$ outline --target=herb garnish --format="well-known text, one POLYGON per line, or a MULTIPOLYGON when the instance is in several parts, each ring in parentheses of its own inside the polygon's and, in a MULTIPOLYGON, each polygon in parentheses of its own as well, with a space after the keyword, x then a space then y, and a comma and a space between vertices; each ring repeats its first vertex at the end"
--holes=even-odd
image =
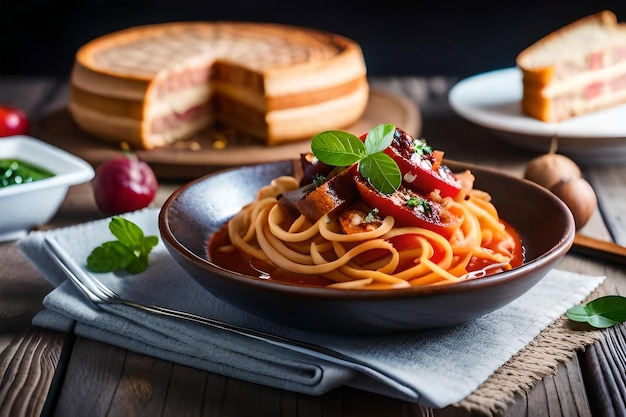
POLYGON ((394 160, 383 151, 392 144, 395 128, 394 124, 380 124, 369 131, 364 142, 355 135, 347 132, 336 130, 325 131, 314 136, 311 143, 312 153, 322 162, 330 166, 346 167, 358 162, 359 171, 370 183, 375 189, 384 194, 391 194, 397 190, 402 180, 400 169, 394 160))
POLYGON ((135 274, 145 271, 148 266, 149 254, 153 248, 158 242, 158 236, 145 236, 141 228, 134 223, 119 216, 111 217, 109 224, 109 230, 118 240, 105 242, 93 249, 87 260, 87 269, 93 272, 112 272, 125 269, 131 274, 135 274))
POLYGON ((374 222, 377 217, 379 212, 378 208, 374 208, 370 210, 366 216, 363 221, 365 223, 370 223, 374 222))
POLYGON ((433 151, 431 145, 430 147, 424 139, 414 139, 412 146, 413 152, 417 154, 417 155, 421 157, 425 155, 426 154, 432 154, 433 151))
POLYGON ((414 196, 409 198, 406 202, 407 207, 416 208, 421 207, 421 208, 426 214, 430 214, 432 213, 432 209, 429 203, 426 199, 414 196))
POLYGON ((607 328, 626 321, 626 297, 618 295, 608 295, 596 299, 589 302, 585 305, 578 305, 569 309, 566 314, 569 319, 573 321, 587 323, 593 327, 598 328, 607 328))
POLYGON ((18 185, 52 177, 55 174, 39 166, 17 159, 0 159, 0 188, 14 185, 18 185))
POLYGON ((317 188, 318 187, 326 181, 326 177, 322 175, 316 173, 313 177, 312 180, 313 185, 317 188))

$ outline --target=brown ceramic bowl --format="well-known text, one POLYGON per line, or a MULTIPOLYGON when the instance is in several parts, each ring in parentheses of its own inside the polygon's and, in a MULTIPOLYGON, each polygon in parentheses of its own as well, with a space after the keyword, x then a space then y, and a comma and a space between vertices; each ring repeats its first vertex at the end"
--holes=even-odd
POLYGON ((285 325, 317 331, 358 335, 412 331, 446 326, 474 319, 499 308, 518 298, 543 278, 564 256, 572 244, 575 231, 573 218, 567 207, 555 196, 537 185, 497 171, 448 161, 448 165, 456 171, 470 167, 476 178, 475 186, 490 193, 501 217, 517 229, 525 248, 525 263, 513 270, 474 280, 443 286, 377 291, 332 289, 300 286, 264 280, 226 270, 207 260, 207 243, 211 235, 253 198, 257 190, 278 176, 293 173, 293 161, 284 161, 228 170, 202 177, 181 187, 165 203, 159 216, 159 226, 164 243, 175 260, 208 291, 219 298, 245 311, 285 325))

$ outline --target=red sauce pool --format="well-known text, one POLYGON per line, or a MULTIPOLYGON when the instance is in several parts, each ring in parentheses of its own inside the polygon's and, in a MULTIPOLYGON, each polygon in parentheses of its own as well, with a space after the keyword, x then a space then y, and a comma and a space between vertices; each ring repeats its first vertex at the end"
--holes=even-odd
MULTIPOLYGON (((228 234, 227 225, 225 225, 209 239, 208 251, 208 259, 223 268, 231 271, 255 277, 259 277, 294 284, 308 286, 325 286, 335 282, 318 276, 295 274, 276 268, 268 263, 256 260, 251 263, 251 258, 232 247, 228 234), (234 249, 231 251, 224 251, 219 248, 229 247, 234 249)), ((515 268, 521 265, 524 257, 522 244, 518 233, 513 227, 503 222, 507 230, 515 240, 515 252, 511 265, 515 268)), ((481 263, 470 262, 468 266, 468 272, 479 270, 488 265, 481 263)))
POLYGON ((308 286, 326 286, 335 282, 325 278, 317 276, 296 274, 276 268, 272 265, 262 261, 257 260, 253 260, 247 255, 242 253, 232 246, 228 234, 227 225, 220 227, 219 231, 212 236, 209 242, 208 253, 208 259, 221 267, 231 271, 255 277, 267 277, 267 279, 308 286), (225 247, 231 247, 234 249, 227 252, 219 249, 225 247))

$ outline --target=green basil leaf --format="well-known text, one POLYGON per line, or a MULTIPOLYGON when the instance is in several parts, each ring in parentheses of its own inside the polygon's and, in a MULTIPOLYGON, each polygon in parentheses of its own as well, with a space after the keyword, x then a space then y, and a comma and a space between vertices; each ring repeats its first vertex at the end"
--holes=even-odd
POLYGON ((391 194, 397 190, 401 183, 401 173, 395 161, 383 152, 391 145, 396 130, 394 124, 380 124, 371 129, 363 142, 359 137, 347 132, 336 130, 331 130, 317 134, 312 138, 311 147, 313 154, 323 163, 333 166, 349 166, 359 162, 359 172, 380 192, 384 194, 391 194))
POLYGON ((149 253, 158 243, 158 237, 156 236, 148 236, 143 239, 141 246, 141 252, 144 253, 149 253))
POLYGON ((317 134, 312 138, 311 147, 313 154, 322 162, 328 165, 335 166, 349 166, 357 162, 367 156, 365 145, 357 136, 347 132, 336 130, 332 130, 317 134))
POLYGON ((153 248, 157 245, 159 240, 157 236, 144 236, 144 233, 139 226, 128 220, 118 216, 111 218, 109 225, 110 232, 119 240, 106 242, 93 249, 87 260, 87 269, 93 272, 113 272, 118 270, 125 269, 132 274, 142 272, 148 268, 149 255, 153 248))
POLYGON ((389 195, 396 191, 399 187, 402 181, 401 172, 394 160, 385 153, 381 152, 368 156, 359 162, 359 172, 381 193, 389 195))
POLYGON ((566 316, 573 321, 587 323, 592 326, 598 328, 607 328, 626 321, 626 297, 618 295, 608 295, 596 299, 589 302, 585 305, 578 305, 571 308, 567 311, 566 316))
POLYGON ((148 266, 149 262, 149 257, 148 253, 143 252, 132 258, 134 259, 132 261, 126 268, 127 271, 132 274, 137 274, 146 270, 148 266))
POLYGON ((118 241, 109 241, 102 244, 94 249, 88 257, 87 260, 87 269, 93 272, 112 272, 117 270, 126 268, 133 260, 135 256, 132 250, 120 242, 118 241))
POLYGON ((109 228, 113 235, 123 244, 131 248, 141 245, 144 238, 144 234, 140 227, 128 220, 117 216, 112 218, 109 224, 109 228))
POLYGON ((392 144, 395 131, 395 126, 392 124, 380 124, 371 129, 368 133, 364 142, 368 156, 380 152, 382 152, 392 144))

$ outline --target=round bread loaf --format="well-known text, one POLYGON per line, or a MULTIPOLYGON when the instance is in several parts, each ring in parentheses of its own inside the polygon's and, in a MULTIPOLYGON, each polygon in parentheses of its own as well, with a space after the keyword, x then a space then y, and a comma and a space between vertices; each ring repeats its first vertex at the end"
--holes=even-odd
POLYGON ((180 22, 134 27, 100 37, 84 45, 78 50, 71 76, 71 91, 69 109, 76 123, 85 131, 99 138, 116 143, 126 142, 131 148, 153 149, 190 137, 210 125, 219 123, 262 141, 269 146, 310 138, 322 130, 346 128, 358 120, 366 108, 369 91, 364 58, 360 47, 356 42, 339 35, 311 29, 277 24, 237 22, 180 22))

